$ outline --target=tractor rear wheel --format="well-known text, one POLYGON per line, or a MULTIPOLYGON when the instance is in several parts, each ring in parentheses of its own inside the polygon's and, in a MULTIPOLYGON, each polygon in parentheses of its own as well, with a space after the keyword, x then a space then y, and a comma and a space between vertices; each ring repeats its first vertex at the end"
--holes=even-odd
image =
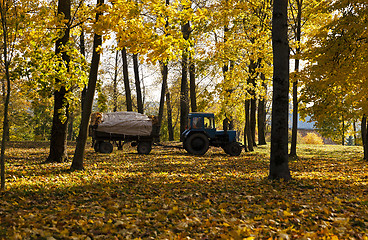
POLYGON ((227 144, 224 150, 225 150, 225 152, 231 156, 239 156, 241 153, 242 149, 241 145, 237 142, 232 142, 228 144, 227 144))
POLYGON ((152 148, 152 146, 151 142, 139 142, 137 146, 137 150, 139 154, 147 154, 145 155, 149 154, 152 148))
POLYGON ((184 140, 185 145, 183 146, 187 148, 186 149, 190 154, 199 155, 204 155, 207 151, 209 147, 209 139, 204 134, 200 133, 196 133, 188 137, 188 139, 184 140))

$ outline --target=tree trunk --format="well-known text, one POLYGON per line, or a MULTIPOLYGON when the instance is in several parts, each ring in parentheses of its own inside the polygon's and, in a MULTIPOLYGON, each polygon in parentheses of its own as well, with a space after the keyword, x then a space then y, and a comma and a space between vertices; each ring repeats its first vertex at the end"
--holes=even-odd
MULTIPOLYGON (((188 53, 187 49, 184 49, 182 56, 182 60, 181 64, 182 68, 181 89, 180 94, 180 135, 185 130, 188 124, 189 105, 188 92, 188 53)), ((182 26, 182 31, 183 37, 186 41, 187 40, 189 39, 190 31, 190 27, 189 22, 182 26)))
POLYGON ((1 20, 3 28, 3 55, 5 71, 6 85, 6 91, 4 102, 3 125, 2 129, 3 129, 1 145, 0 162, 0 176, 1 174, 0 180, 1 184, 0 185, 0 189, 3 190, 5 189, 5 161, 6 143, 9 136, 8 137, 9 131, 9 122, 8 118, 9 112, 9 108, 11 89, 11 84, 9 67, 10 63, 8 59, 9 58, 8 53, 8 44, 6 23, 5 22, 6 20, 2 11, 1 16, 1 20))
POLYGON ((7 82, 3 84, 4 108, 3 117, 2 137, 0 155, 0 190, 5 190, 5 160, 6 144, 8 140, 9 136, 9 119, 8 121, 9 113, 9 109, 11 89, 10 65, 10 61, 8 50, 9 45, 8 39, 7 14, 7 9, 0 8, 2 33, 2 41, 3 39, 2 47, 1 60, 3 61, 5 73, 5 82, 7 82))
MULTIPOLYGON (((261 145, 266 145, 265 133, 266 109, 265 102, 264 98, 263 98, 259 100, 258 107, 258 112, 257 116, 258 124, 258 144, 261 145)), ((264 82, 265 80, 265 76, 262 72, 261 74, 261 78, 264 82)))
POLYGON ((254 151, 253 145, 253 141, 251 129, 250 118, 250 100, 246 100, 245 103, 245 133, 247 140, 248 150, 250 151, 254 151))
MULTIPOLYGON (((222 68, 224 79, 225 82, 227 77, 228 76, 226 76, 229 69, 229 61, 227 60, 225 60, 225 62, 222 68)), ((224 44, 226 43, 228 38, 229 30, 228 26, 224 26, 224 44)), ((226 2, 227 4, 227 1, 226 2)))
POLYGON ((269 179, 279 179, 290 180, 291 176, 288 164, 288 110, 289 78, 289 50, 288 37, 287 12, 288 0, 274 0, 273 7, 272 34, 273 56, 273 63, 274 69, 273 74, 273 93, 271 137, 271 143, 270 166, 269 179))
POLYGON ((191 54, 190 53, 189 66, 190 86, 190 92, 191 110, 192 112, 196 112, 197 111, 196 94, 196 89, 195 72, 195 64, 191 54))
POLYGON ((128 64, 127 57, 126 48, 123 48, 122 52, 123 66, 123 74, 125 91, 126 101, 127 111, 133 111, 132 104, 131 92, 130 87, 129 79, 128 64))
POLYGON ((113 81, 113 112, 117 112, 118 108, 118 91, 117 87, 118 83, 118 63, 119 51, 116 51, 115 56, 114 76, 113 81))
POLYGON ((138 56, 137 54, 133 54, 133 61, 135 78, 135 82, 137 98, 137 102, 138 112, 143 114, 144 112, 143 104, 142 93, 140 84, 139 69, 138 56))
MULTIPOLYGON (((1 184, 0 189, 3 190, 5 189, 5 160, 6 144, 8 136, 9 131, 9 122, 8 118, 9 112, 9 108, 11 89, 10 75, 9 68, 9 64, 7 60, 5 62, 6 82, 7 84, 5 100, 4 104, 3 125, 3 129, 1 147, 0 162, 0 166, 1 184)), ((3 54, 6 60, 8 58, 6 49, 7 47, 6 41, 4 41, 4 52, 3 54)))
POLYGON ((172 110, 171 103, 170 94, 167 84, 166 86, 166 96, 167 114, 168 129, 169 137, 169 141, 173 141, 174 139, 174 132, 172 120, 172 110))
POLYGON ((361 133, 363 146, 364 154, 364 160, 368 160, 368 131, 366 114, 365 116, 364 114, 362 119, 361 126, 361 133))
POLYGON ((342 115, 342 128, 341 143, 343 147, 345 144, 345 126, 344 115, 342 115))
MULTIPOLYGON (((252 99, 248 100, 246 100, 246 104, 249 104, 248 108, 251 110, 245 113, 248 114, 249 128, 248 127, 249 135, 248 142, 251 141, 253 147, 254 146, 256 146, 255 138, 256 120, 256 106, 255 91, 252 89, 250 89, 249 93, 252 97, 252 99)), ((255 80, 257 76, 257 74, 256 70, 258 66, 257 62, 253 60, 251 60, 248 68, 249 72, 248 84, 250 84, 254 89, 255 85, 255 80)), ((252 146, 252 149, 249 148, 250 151, 254 151, 252 146)))
POLYGON ((159 124, 158 130, 158 134, 160 131, 163 117, 165 98, 165 96, 167 85, 168 69, 167 64, 161 64, 162 83, 160 99, 159 107, 158 120, 158 126, 159 124))
MULTIPOLYGON (((81 31, 80 40, 80 50, 81 54, 85 57, 86 53, 85 55, 85 43, 84 30, 82 27, 81 31)), ((83 110, 85 99, 87 88, 87 86, 85 85, 82 91, 81 96, 81 112, 83 112, 83 110)))
MULTIPOLYGON (((64 86, 54 92, 54 105, 53 120, 51 132, 50 148, 50 152, 46 162, 64 162, 67 158, 67 154, 66 150, 67 146, 67 125, 69 112, 68 111, 68 105, 65 106, 67 92, 64 86), (64 117, 62 112, 63 107, 65 107, 65 115, 64 117), (66 121, 61 119, 66 116, 66 121)), ((70 31, 69 26, 65 26, 64 36, 56 41, 55 51, 56 55, 61 53, 63 60, 68 66, 70 59, 66 52, 61 49, 66 46, 69 39, 70 31)), ((71 16, 71 5, 70 0, 59 0, 58 5, 58 14, 63 15, 65 20, 69 24, 71 16)), ((56 83, 60 83, 60 80, 56 79, 56 83)))
MULTIPOLYGON (((77 143, 71 168, 73 170, 84 170, 84 154, 87 137, 89 120, 91 114, 94 96, 96 87, 100 57, 100 54, 96 51, 98 47, 102 45, 102 37, 95 33, 94 35, 93 48, 93 52, 91 65, 88 84, 88 89, 86 95, 86 100, 84 110, 82 113, 82 116, 79 133, 77 140, 77 143)), ((96 23, 102 14, 101 11, 96 13, 96 23)), ((105 2, 102 0, 97 0, 97 6, 101 5, 105 2)))
POLYGON ((68 141, 72 141, 74 137, 73 135, 74 123, 74 115, 72 112, 69 117, 68 126, 68 132, 67 139, 68 141))
POLYGON ((254 98, 253 97, 250 101, 250 127, 252 139, 253 145, 255 147, 257 146, 255 137, 256 135, 256 107, 257 109, 256 103, 256 99, 254 98))
POLYGON ((356 131, 357 131, 356 126, 356 120, 353 121, 353 125, 354 137, 353 135, 354 139, 354 146, 358 145, 357 144, 357 140, 356 131))
MULTIPOLYGON (((297 157, 296 147, 297 145, 297 141, 298 119, 298 78, 297 80, 298 75, 300 62, 297 55, 297 57, 295 60, 295 69, 296 77, 293 82, 293 115, 292 132, 292 136, 290 153, 290 157, 297 157)), ((298 0, 297 2, 297 6, 298 10, 297 15, 296 37, 296 41, 300 44, 301 36, 301 27, 302 5, 302 0, 298 0)), ((299 55, 301 50, 299 46, 296 49, 296 54, 299 55)))

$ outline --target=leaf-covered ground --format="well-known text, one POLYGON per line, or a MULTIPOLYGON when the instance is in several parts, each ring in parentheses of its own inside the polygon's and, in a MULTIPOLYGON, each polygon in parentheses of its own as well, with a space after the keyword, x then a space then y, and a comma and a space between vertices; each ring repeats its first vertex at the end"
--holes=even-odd
MULTIPOLYGON (((85 163, 86 171, 69 172, 70 163, 56 164, 41 164, 46 159, 48 150, 47 146, 27 144, 12 144, 8 151, 6 191, 0 193, 0 235, 2 239, 170 239, 368 239, 368 162, 362 161, 361 147, 323 146, 304 145, 299 147, 300 159, 290 162, 293 180, 289 182, 274 182, 267 180, 269 162, 268 147, 258 147, 254 153, 244 153, 239 157, 228 157, 219 149, 213 149, 202 157, 189 156, 181 149, 155 147, 150 155, 144 156, 136 154, 135 149, 125 146, 123 150, 115 150, 109 155, 95 153, 89 147, 85 163)), ((71 145, 69 152, 71 157, 74 149, 71 145)))

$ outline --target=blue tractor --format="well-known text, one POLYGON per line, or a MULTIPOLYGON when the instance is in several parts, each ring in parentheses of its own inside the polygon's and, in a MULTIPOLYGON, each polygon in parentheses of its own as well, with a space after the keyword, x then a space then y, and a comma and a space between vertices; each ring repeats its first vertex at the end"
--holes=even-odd
POLYGON ((210 146, 221 147, 225 152, 231 156, 239 156, 242 150, 242 146, 237 140, 237 134, 235 130, 227 130, 227 125, 224 130, 216 130, 215 123, 215 118, 213 113, 190 113, 188 121, 188 128, 183 132, 181 136, 181 140, 183 144, 184 149, 189 153, 195 155, 204 155, 207 151, 210 146))

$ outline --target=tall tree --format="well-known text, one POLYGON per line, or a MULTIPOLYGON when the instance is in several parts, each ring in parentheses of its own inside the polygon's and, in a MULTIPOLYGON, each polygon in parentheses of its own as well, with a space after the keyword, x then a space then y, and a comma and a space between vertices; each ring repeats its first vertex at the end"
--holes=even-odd
POLYGON ((245 102, 245 119, 244 136, 244 143, 247 147, 248 151, 254 151, 253 145, 253 141, 251 129, 250 118, 250 99, 246 99, 245 102))
POLYGON ((163 118, 164 111, 165 95, 167 86, 168 68, 167 64, 166 63, 162 63, 161 66, 162 82, 160 98, 159 106, 158 119, 158 124, 159 126, 158 131, 160 132, 162 122, 163 118))
POLYGON ((118 106, 118 63, 119 51, 116 51, 115 56, 114 74, 113 83, 113 112, 117 112, 118 106))
MULTIPOLYGON (((89 77, 87 90, 86 95, 86 99, 83 110, 79 133, 77 140, 77 143, 72 164, 70 169, 77 170, 84 170, 84 154, 87 137, 89 120, 91 114, 94 96, 96 88, 100 58, 100 53, 98 50, 102 45, 102 36, 96 32, 94 35, 92 60, 91 64, 89 77)), ((100 17, 104 13, 102 13, 101 9, 96 12, 96 24, 100 17)), ((104 2, 104 0, 97 0, 97 10, 104 2)))
POLYGON ((133 65, 134 69, 135 83, 137 98, 137 102, 138 112, 143 114, 144 113, 143 102, 142 93, 140 83, 141 85, 139 73, 139 69, 138 54, 133 54, 133 65))
POLYGON ((1 190, 5 190, 5 158, 6 144, 8 136, 9 122, 9 108, 11 89, 11 79, 10 66, 12 59, 14 50, 13 45, 16 38, 17 32, 16 33, 17 26, 11 26, 10 18, 16 19, 17 12, 15 3, 11 1, 0 1, 1 27, 1 36, 3 41, 2 46, 1 58, 5 72, 5 84, 3 85, 4 101, 4 110, 2 132, 1 151, 0 160, 1 190))
POLYGON ((196 93, 196 80, 195 67, 195 63, 192 54, 189 54, 189 84, 190 94, 191 110, 192 112, 196 112, 197 111, 197 107, 196 98, 197 98, 196 93))
POLYGON ((127 56, 127 52, 125 46, 122 50, 123 68, 123 74, 125 93, 126 99, 126 103, 127 111, 133 111, 131 94, 129 78, 128 65, 127 56))
MULTIPOLYGON (((67 147, 67 125, 69 112, 68 111, 68 106, 66 98, 67 91, 64 85, 62 83, 61 86, 54 91, 54 107, 53 120, 51 132, 50 146, 50 150, 49 155, 46 162, 64 162, 67 158, 66 145, 67 147)), ((65 48, 69 40, 71 19, 71 4, 70 0, 58 0, 58 15, 64 17, 65 24, 64 28, 60 32, 61 37, 56 41, 55 48, 55 54, 57 55, 61 54, 63 60, 68 67, 69 61, 70 63, 70 58, 64 48, 65 48)), ((55 82, 60 84, 60 80, 56 78, 55 82)))
MULTIPOLYGON (((266 119, 266 101, 265 96, 264 96, 259 99, 258 106, 257 120, 258 124, 258 145, 266 145, 265 133, 266 119)), ((265 87, 266 89, 265 78, 265 74, 263 73, 261 73, 261 80, 263 80, 263 84, 265 87)))
POLYGON ((273 90, 272 113, 271 136, 271 143, 270 166, 269 179, 279 179, 290 180, 291 176, 288 163, 288 112, 289 76, 289 55, 288 32, 288 26, 287 22, 288 18, 287 12, 288 0, 274 0, 273 5, 272 28, 273 64, 274 68, 273 77, 273 90))
MULTIPOLYGON (((180 101, 180 134, 184 131, 188 124, 189 105, 188 90, 188 49, 184 49, 183 51, 181 63, 182 70, 181 75, 181 82, 180 101)), ((182 26, 182 30, 183 38, 188 41, 190 34, 191 30, 189 21, 187 23, 182 26)))
POLYGON ((169 141, 173 141, 174 139, 174 130, 172 120, 172 112, 171 99, 170 92, 167 84, 166 87, 166 99, 167 115, 168 129, 169 137, 169 141))
POLYGON ((303 0, 296 0, 296 19, 293 21, 296 23, 295 30, 295 40, 297 44, 295 55, 297 56, 295 59, 295 78, 293 79, 292 90, 293 107, 292 116, 293 121, 292 122, 292 135, 290 153, 290 157, 297 157, 297 153, 296 149, 297 143, 298 119, 298 83, 297 74, 298 76, 300 62, 299 57, 301 49, 300 47, 301 35, 301 30, 302 10, 303 0))
POLYGON ((368 160, 368 132, 367 119, 366 115, 363 115, 361 123, 361 131, 363 147, 364 151, 364 155, 363 159, 366 160, 368 160))
POLYGON ((342 122, 346 123, 353 122, 359 116, 367 115, 368 111, 367 94, 368 89, 367 84, 368 80, 366 76, 368 66, 367 61, 368 31, 366 27, 366 21, 368 14, 368 4, 360 1, 352 1, 338 0, 320 5, 319 11, 325 13, 323 21, 319 21, 322 25, 318 30, 314 29, 314 33, 310 37, 307 43, 308 49, 302 56, 308 60, 308 63, 303 70, 302 78, 304 85, 302 91, 301 99, 304 107, 301 112, 309 114, 317 127, 323 126, 322 133, 327 131, 340 134, 338 142, 346 129, 342 122), (325 121, 328 119, 335 119, 335 121, 325 121))

